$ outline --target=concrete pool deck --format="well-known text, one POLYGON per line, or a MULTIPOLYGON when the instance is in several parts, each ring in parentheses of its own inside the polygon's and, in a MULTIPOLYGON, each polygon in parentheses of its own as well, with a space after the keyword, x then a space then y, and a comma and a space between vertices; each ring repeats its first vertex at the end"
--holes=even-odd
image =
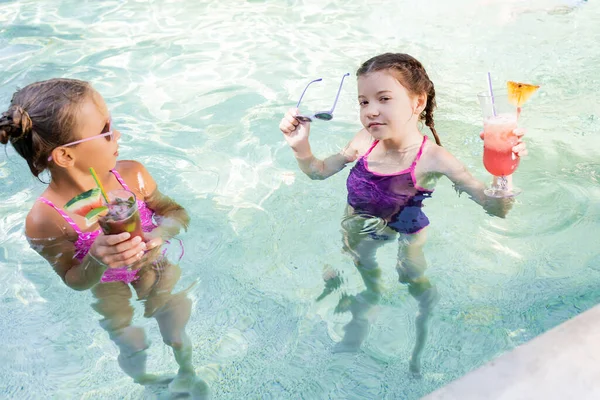
POLYGON ((546 400, 563 399, 600 399, 600 306, 596 306, 541 335, 460 378, 424 397, 425 400, 521 400, 542 399, 546 400))

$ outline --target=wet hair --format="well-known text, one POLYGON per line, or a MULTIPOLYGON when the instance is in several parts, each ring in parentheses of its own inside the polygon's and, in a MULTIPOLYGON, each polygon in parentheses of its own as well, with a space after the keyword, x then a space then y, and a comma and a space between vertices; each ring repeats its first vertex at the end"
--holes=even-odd
POLYGON ((19 155, 25 159, 33 175, 37 177, 48 167, 48 159, 53 149, 74 140, 77 111, 88 96, 92 96, 95 92, 91 85, 87 82, 73 79, 51 79, 30 84, 14 93, 8 110, 2 113, 0 117, 0 143, 4 144, 11 143, 19 155))
POLYGON ((441 146, 441 142, 434 126, 433 111, 436 106, 434 84, 429 78, 423 65, 413 57, 407 54, 399 53, 384 53, 368 60, 362 64, 356 73, 357 77, 373 72, 380 71, 389 71, 411 94, 415 95, 426 94, 427 98, 426 106, 419 116, 419 121, 424 121, 433 133, 436 143, 441 146))

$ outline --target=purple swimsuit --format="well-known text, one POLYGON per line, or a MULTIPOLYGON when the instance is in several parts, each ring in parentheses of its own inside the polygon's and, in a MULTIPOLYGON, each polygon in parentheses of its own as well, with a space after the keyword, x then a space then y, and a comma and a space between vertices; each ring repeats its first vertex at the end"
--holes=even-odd
POLYGON ((422 200, 430 197, 433 191, 417 186, 414 171, 417 163, 421 157, 427 136, 424 137, 416 158, 408 169, 392 174, 380 174, 369 170, 367 157, 380 141, 375 141, 369 149, 357 162, 350 172, 347 180, 348 202, 356 214, 366 214, 370 216, 379 217, 388 221, 388 226, 397 232, 407 234, 413 234, 418 232, 429 225, 429 220, 422 210, 422 200))
MULTIPOLYGON (((78 235, 78 239, 74 242, 75 250, 74 258, 81 260, 86 256, 94 241, 101 231, 100 229, 89 232, 82 232, 77 225, 65 211, 57 207, 49 200, 41 196, 39 200, 55 209, 75 231, 78 235)), ((100 282, 110 282, 121 281, 128 284, 136 280, 138 270, 131 270, 126 267, 110 269, 105 270, 100 282)), ((158 226, 153 221, 154 211, 150 209, 144 201, 137 200, 137 204, 142 225, 143 232, 149 232, 158 226)), ((111 171, 125 190, 131 191, 120 175, 115 169, 111 171)))

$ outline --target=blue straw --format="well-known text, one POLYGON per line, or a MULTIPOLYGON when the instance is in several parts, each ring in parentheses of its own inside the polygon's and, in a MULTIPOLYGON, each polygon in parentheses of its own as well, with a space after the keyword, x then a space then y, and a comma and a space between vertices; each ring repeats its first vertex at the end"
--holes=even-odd
POLYGON ((487 73, 488 81, 489 93, 491 98, 493 115, 496 116, 495 105, 494 97, 493 92, 492 85, 491 76, 490 72, 487 73))

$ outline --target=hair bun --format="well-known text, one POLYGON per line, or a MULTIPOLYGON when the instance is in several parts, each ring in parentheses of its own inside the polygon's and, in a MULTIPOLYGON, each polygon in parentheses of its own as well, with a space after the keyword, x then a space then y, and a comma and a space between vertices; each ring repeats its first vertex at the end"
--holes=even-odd
POLYGON ((15 140, 17 140, 22 137, 25 136, 31 132, 33 124, 29 115, 22 107, 18 106, 14 106, 12 116, 13 124, 16 129, 20 127, 21 133, 15 140))
POLYGON ((28 113, 20 106, 11 106, 7 112, 3 113, 0 119, 0 143, 7 144, 10 139, 13 143, 14 142, 24 137, 32 131, 32 122, 28 113))
POLYGON ((0 143, 5 145, 7 144, 9 140, 9 136, 7 132, 2 128, 0 128, 0 143))
POLYGON ((11 135, 12 131, 12 126, 11 122, 8 117, 8 112, 4 112, 0 117, 0 143, 5 144, 7 144, 11 135))

